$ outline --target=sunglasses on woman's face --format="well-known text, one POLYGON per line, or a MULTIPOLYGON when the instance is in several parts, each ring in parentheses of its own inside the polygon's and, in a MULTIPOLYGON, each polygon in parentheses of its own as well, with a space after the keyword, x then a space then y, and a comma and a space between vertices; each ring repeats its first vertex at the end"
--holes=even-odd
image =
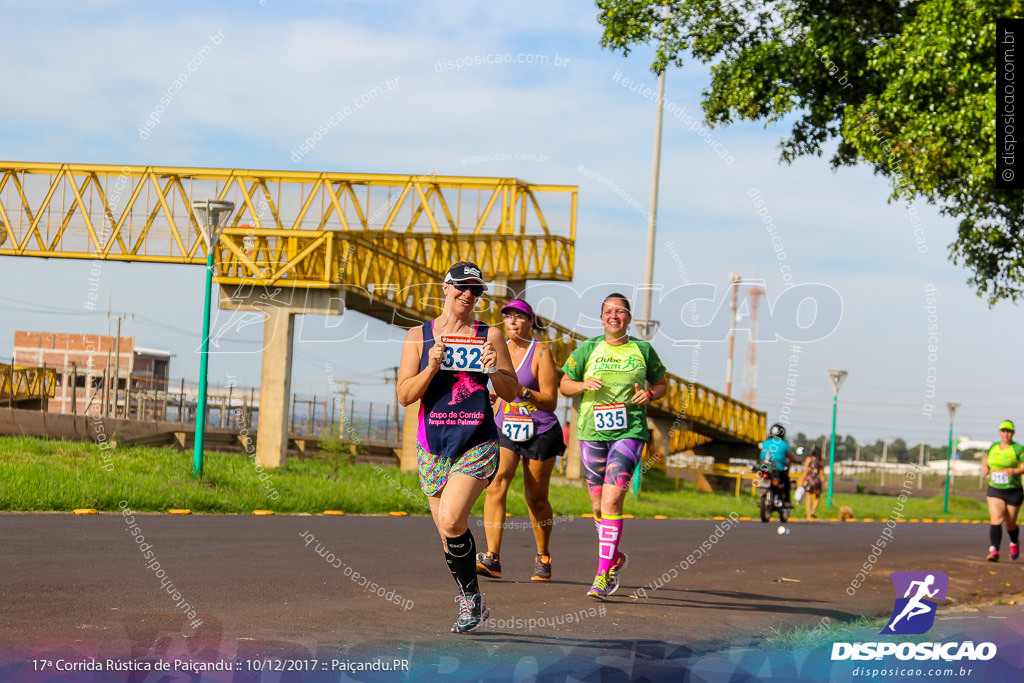
POLYGON ((471 285, 452 283, 452 285, 458 292, 469 292, 474 297, 480 297, 483 293, 484 289, 482 285, 471 285))

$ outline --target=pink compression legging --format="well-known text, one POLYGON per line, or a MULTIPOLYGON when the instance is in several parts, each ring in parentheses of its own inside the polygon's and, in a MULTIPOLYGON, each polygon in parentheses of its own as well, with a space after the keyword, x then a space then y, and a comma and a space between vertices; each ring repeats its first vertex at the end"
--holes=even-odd
POLYGON ((628 488, 632 476, 641 459, 646 441, 638 438, 624 438, 611 441, 579 441, 581 459, 585 469, 588 488, 593 494, 595 488, 599 490, 606 483, 624 490, 628 488))

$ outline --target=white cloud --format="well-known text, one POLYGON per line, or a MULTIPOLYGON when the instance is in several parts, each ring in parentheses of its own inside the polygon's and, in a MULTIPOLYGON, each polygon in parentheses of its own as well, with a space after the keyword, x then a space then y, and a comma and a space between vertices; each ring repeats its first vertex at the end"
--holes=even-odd
MULTIPOLYGON (((580 187, 575 289, 642 280, 655 112, 651 98, 622 86, 622 77, 655 89, 648 49, 627 58, 600 48, 595 8, 564 3, 290 3, 271 1, 216 4, 188 2, 170 6, 95 2, 65 12, 43 2, 5 9, 4 56, 17 67, 0 74, 6 96, 0 103, 0 140, 8 157, 23 160, 498 176, 580 187), (176 78, 221 29, 224 41, 206 55, 167 105, 149 139, 139 139, 138 130, 176 78), (324 122, 347 106, 354 108, 295 163, 290 154, 324 122), (357 108, 354 103, 388 81, 398 85, 357 108), (486 63, 489 56, 507 54, 514 63, 486 63)), ((955 236, 955 226, 928 206, 917 205, 929 251, 920 255, 906 206, 887 203, 889 186, 864 168, 831 171, 824 159, 803 159, 790 166, 779 165, 777 145, 786 129, 745 122, 703 131, 685 116, 699 117, 699 95, 706 82, 706 66, 690 62, 667 75, 661 178, 655 276, 667 288, 689 281, 716 283, 723 297, 731 271, 766 281, 771 299, 785 286, 770 236, 748 193, 756 186, 781 241, 795 282, 826 282, 842 294, 845 309, 839 332, 806 348, 800 365, 807 398, 793 413, 815 433, 830 399, 823 370, 840 363, 852 370, 843 398, 861 396, 867 404, 882 391, 905 391, 900 400, 913 403, 922 385, 922 291, 929 281, 942 287, 942 396, 1017 382, 1011 343, 1021 326, 1007 304, 990 311, 964 285, 967 274, 946 261, 946 246, 955 236), (726 165, 718 155, 723 149, 735 161, 726 165)), ((201 273, 192 269, 111 266, 104 271, 115 309, 146 305, 142 282, 158 288, 171 277, 183 290, 158 306, 162 317, 192 328, 201 273)), ((42 273, 67 287, 23 294, 27 301, 74 308, 61 293, 81 288, 82 276, 68 261, 2 258, 0 268, 15 281, 28 281, 42 273)), ((785 343, 760 345, 761 396, 770 399, 785 378, 785 343)), ((725 343, 706 343, 699 360, 699 374, 720 389, 724 383, 725 343)), ((966 400, 962 418, 980 428, 1010 411, 966 400)), ((872 438, 905 424, 878 410, 856 427, 872 438)), ((569 322, 590 310, 591 301, 572 302, 559 300, 559 317, 569 322)), ((692 350, 670 346, 660 350, 683 372, 691 368, 692 350)), ((170 337, 177 350, 175 372, 194 370, 190 345, 170 337)), ((0 315, 0 353, 24 316, 0 315)), ((344 352, 371 354, 367 364, 391 365, 395 359, 382 348, 344 352)), ((221 360, 238 374, 255 373, 241 357, 221 360)), ((67 326, 61 316, 32 316, 31 325, 67 326)), ((319 381, 323 372, 299 365, 300 381, 319 381)), ((743 346, 738 343, 735 387, 740 383, 743 346)), ((138 343, 160 346, 156 340, 143 328, 138 343)), ((936 426, 931 441, 942 441, 942 426, 936 426)))

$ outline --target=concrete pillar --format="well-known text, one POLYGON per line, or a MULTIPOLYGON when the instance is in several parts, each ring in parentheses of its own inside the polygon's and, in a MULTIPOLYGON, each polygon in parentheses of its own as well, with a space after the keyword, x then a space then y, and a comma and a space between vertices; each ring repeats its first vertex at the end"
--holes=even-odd
MULTIPOLYGON (((503 277, 493 277, 491 290, 487 294, 502 301, 509 299, 516 298, 525 299, 526 285, 526 280, 513 280, 503 277)), ((485 273, 485 277, 489 274, 485 273)))
POLYGON ((663 467, 667 466, 667 458, 670 453, 669 431, 673 425, 673 420, 666 417, 648 417, 648 426, 650 431, 650 435, 648 449, 648 456, 651 462, 663 467))
POLYGON ((294 312, 288 308, 265 308, 264 338, 260 390, 260 405, 256 452, 257 462, 265 467, 278 467, 286 461, 288 442, 288 418, 293 342, 294 312))
MULTIPOLYGON (((344 312, 344 294, 332 289, 313 289, 243 285, 220 286, 219 309, 233 311, 256 311, 265 314, 259 405, 259 420, 256 444, 257 462, 265 467, 278 467, 287 459, 290 388, 295 315, 303 313, 322 315, 338 315, 344 312)), ((223 322, 219 317, 212 326, 211 338, 218 338, 221 330, 227 332, 245 326, 244 314, 231 313, 223 322)))
POLYGON ((417 454, 417 442, 418 418, 421 402, 417 401, 404 408, 402 443, 399 451, 400 471, 414 471, 418 469, 417 454))
POLYGON ((578 409, 580 402, 579 395, 571 399, 569 429, 569 435, 567 443, 567 447, 564 456, 566 459, 566 477, 570 479, 579 479, 583 478, 583 470, 577 436, 577 424, 579 413, 578 409))

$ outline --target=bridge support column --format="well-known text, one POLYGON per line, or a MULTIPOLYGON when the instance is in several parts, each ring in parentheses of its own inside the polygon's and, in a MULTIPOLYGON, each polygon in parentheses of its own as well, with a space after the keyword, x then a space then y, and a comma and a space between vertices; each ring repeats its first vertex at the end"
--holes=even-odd
POLYGON ((577 436, 577 423, 578 419, 579 397, 573 397, 570 409, 570 414, 567 447, 564 456, 566 459, 566 477, 570 479, 579 479, 583 478, 583 470, 577 436))
POLYGON ((648 425, 650 433, 647 454, 649 461, 648 467, 653 466, 666 467, 670 447, 669 438, 669 432, 674 421, 666 417, 648 417, 648 425))
POLYGON ((290 394, 291 368, 293 344, 294 312, 288 309, 270 308, 266 310, 260 389, 260 405, 256 449, 257 462, 265 467, 279 467, 286 459, 288 443, 288 398, 290 394))
POLYGON ((418 416, 421 402, 417 401, 405 407, 403 423, 402 443, 399 451, 400 471, 414 471, 418 469, 417 454, 417 444, 418 416))
POLYGON ((489 295, 493 297, 501 299, 524 298, 526 290, 526 280, 512 280, 507 278, 495 277, 492 281, 493 287, 489 295))
MULTIPOLYGON (((278 467, 286 461, 288 446, 288 416, 295 315, 305 313, 322 315, 343 313, 345 295, 334 290, 240 286, 222 287, 220 291, 219 308, 228 310, 261 312, 265 315, 259 400, 259 416, 256 444, 256 461, 264 467, 278 467)), ((211 335, 217 337, 220 330, 229 330, 243 322, 242 316, 233 314, 224 322, 216 322, 217 331, 211 335)))

